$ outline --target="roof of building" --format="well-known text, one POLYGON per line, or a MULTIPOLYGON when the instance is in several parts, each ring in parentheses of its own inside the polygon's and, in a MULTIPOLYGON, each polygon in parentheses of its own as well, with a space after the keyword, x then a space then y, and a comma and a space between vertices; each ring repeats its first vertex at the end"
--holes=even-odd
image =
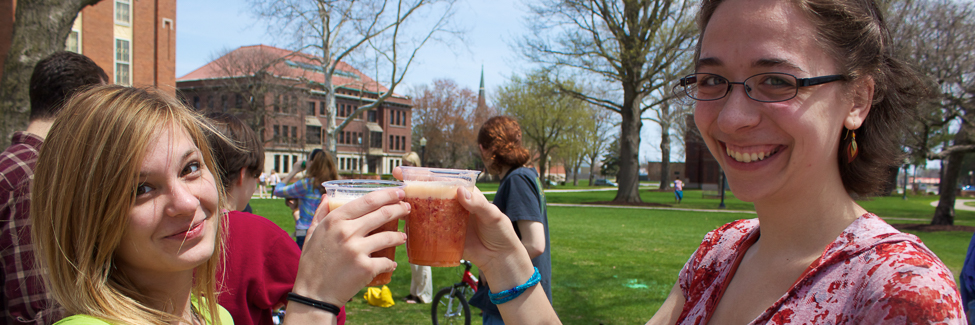
MULTIPOLYGON (((219 79, 231 77, 241 77, 261 70, 265 70, 275 76, 288 78, 305 79, 318 83, 323 83, 325 76, 321 66, 321 58, 304 53, 292 51, 266 45, 253 45, 238 48, 177 79, 178 82, 219 79), (265 68, 259 67, 269 63, 270 67, 265 68)), ((361 90, 373 93, 383 93, 389 89, 345 62, 340 61, 337 65, 332 80, 334 87, 352 90, 361 90)), ((400 99, 407 99, 407 97, 395 93, 391 96, 400 99)))

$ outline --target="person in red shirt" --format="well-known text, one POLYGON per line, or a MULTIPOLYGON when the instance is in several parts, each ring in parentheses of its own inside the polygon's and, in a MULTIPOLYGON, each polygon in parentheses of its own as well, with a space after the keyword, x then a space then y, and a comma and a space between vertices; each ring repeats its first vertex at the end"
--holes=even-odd
MULTIPOLYGON (((215 161, 220 168, 220 178, 227 192, 227 199, 234 210, 228 213, 224 222, 226 250, 225 263, 218 274, 222 274, 224 292, 218 296, 219 304, 229 311, 237 325, 248 325, 252 324, 271 325, 273 311, 283 307, 295 281, 301 252, 291 239, 289 234, 272 222, 263 217, 242 211, 247 205, 256 189, 259 175, 263 169, 264 157, 263 147, 256 133, 239 119, 227 113, 212 113, 207 115, 215 130, 222 134, 208 134, 208 141, 213 149, 215 161)), ((338 318, 338 324, 344 324, 345 312, 343 306, 338 318)))

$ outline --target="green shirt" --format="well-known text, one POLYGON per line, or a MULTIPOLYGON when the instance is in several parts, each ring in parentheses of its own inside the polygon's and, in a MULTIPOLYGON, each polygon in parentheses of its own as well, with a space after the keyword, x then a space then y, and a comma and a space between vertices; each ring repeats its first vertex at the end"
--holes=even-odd
MULTIPOLYGON (((55 323, 55 325, 113 325, 109 322, 100 318, 88 315, 72 315, 55 323)), ((234 323, 232 317, 226 309, 218 305, 218 313, 221 324, 226 325, 233 325, 234 323)), ((196 297, 194 297, 192 302, 194 306, 198 306, 196 297)), ((212 325, 207 321, 209 317, 203 317, 206 325, 212 325)), ((201 310, 205 314, 207 314, 205 310, 198 308, 196 309, 201 310)))

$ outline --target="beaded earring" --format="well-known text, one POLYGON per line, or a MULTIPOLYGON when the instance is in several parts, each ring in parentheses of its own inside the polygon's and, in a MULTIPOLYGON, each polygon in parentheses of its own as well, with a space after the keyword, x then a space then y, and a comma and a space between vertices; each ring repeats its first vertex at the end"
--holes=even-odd
POLYGON ((850 139, 846 146, 844 152, 846 156, 847 164, 852 163, 858 155, 859 151, 856 141, 856 136, 855 131, 847 129, 847 137, 843 140, 850 139))

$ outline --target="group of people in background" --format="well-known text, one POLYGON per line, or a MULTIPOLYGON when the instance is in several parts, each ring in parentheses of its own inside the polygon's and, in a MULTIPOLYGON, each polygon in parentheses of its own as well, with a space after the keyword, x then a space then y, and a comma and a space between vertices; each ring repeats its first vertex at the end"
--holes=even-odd
MULTIPOLYGON (((26 132, 15 133, 12 146, 0 156, 2 237, 4 323, 80 324, 269 324, 271 311, 286 305, 285 324, 343 324, 345 303, 378 274, 396 269, 396 262, 368 256, 373 251, 406 243, 405 234, 390 231, 368 234, 379 225, 406 217, 410 210, 401 189, 380 190, 330 211, 320 184, 338 177, 332 156, 316 150, 273 187, 273 195, 299 199, 294 245, 290 235, 260 216, 241 212, 261 182, 264 150, 251 130, 228 114, 201 116, 170 96, 155 90, 108 85, 105 73, 84 56, 63 52, 39 62, 31 81, 32 117, 26 132)), ((676 284, 648 324, 872 324, 965 323, 965 307, 951 272, 916 236, 901 233, 857 204, 850 194, 866 195, 877 191, 888 169, 902 158, 896 135, 904 130, 904 119, 924 95, 924 81, 909 66, 894 57, 882 12, 872 0, 701 0, 693 74, 681 78, 675 90, 696 101, 694 122, 738 199, 754 203, 757 218, 731 222, 707 234, 676 277, 676 284)), ((478 131, 478 150, 489 172, 502 178, 493 205, 476 189, 458 188, 457 201, 472 214, 463 256, 479 267, 481 283, 471 303, 483 310, 483 324, 559 324, 551 296, 551 249, 545 199, 535 170, 525 167, 531 157, 522 144, 520 125, 508 116, 490 118, 478 131)), ((429 271, 415 270, 409 298, 427 303, 429 271)))

